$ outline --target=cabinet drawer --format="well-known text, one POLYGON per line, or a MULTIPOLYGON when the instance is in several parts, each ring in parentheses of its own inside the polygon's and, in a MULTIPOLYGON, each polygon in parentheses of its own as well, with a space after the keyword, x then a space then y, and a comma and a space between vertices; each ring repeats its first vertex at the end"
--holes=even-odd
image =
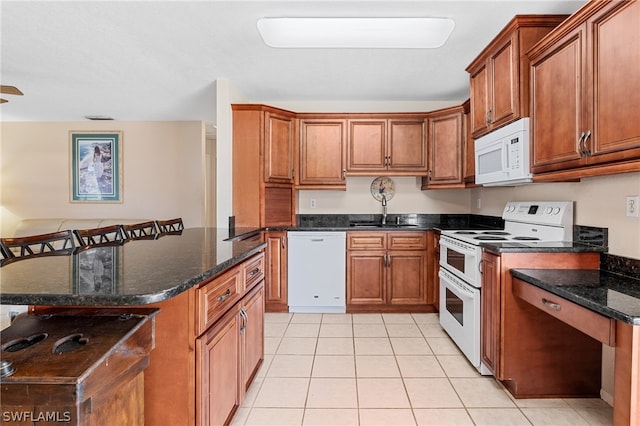
POLYGON ((389 244, 388 248, 391 250, 403 250, 427 249, 427 242, 426 233, 422 232, 394 232, 389 234, 388 238, 389 240, 389 244))
POLYGON ((198 319, 198 334, 202 333, 209 327, 226 311, 239 299, 242 291, 241 284, 241 277, 240 268, 236 267, 197 290, 198 306, 199 310, 198 319))
POLYGON ((347 234, 347 250, 370 249, 384 249, 386 244, 386 232, 355 232, 347 234))
POLYGON ((243 277, 244 289, 247 290, 251 289, 257 283, 264 279, 265 265, 265 258, 263 253, 255 256, 246 261, 243 266, 243 277))
POLYGON ((606 317, 546 291, 518 279, 514 277, 513 282, 513 294, 561 321, 584 333, 600 342, 610 346, 615 346, 615 320, 606 317))

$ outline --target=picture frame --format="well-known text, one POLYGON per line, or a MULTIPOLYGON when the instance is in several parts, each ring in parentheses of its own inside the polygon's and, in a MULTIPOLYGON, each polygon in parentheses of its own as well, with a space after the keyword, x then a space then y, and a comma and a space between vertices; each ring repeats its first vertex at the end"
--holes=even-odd
POLYGON ((122 178, 123 171, 122 154, 123 135, 121 131, 70 131, 70 160, 71 202, 123 203, 122 178))

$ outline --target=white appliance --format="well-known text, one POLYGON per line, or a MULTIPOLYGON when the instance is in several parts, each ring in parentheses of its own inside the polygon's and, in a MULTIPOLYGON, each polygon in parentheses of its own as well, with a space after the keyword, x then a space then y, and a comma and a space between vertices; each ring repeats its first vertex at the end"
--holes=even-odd
POLYGON ((289 231, 288 236, 288 303, 290 312, 327 313, 346 313, 346 232, 309 232, 289 231))
POLYGON ((555 202, 508 202, 503 211, 502 217, 505 221, 504 230, 460 230, 442 231, 440 239, 440 270, 439 274, 440 298, 440 324, 480 373, 487 375, 491 374, 481 361, 481 281, 482 243, 501 243, 507 246, 518 247, 534 247, 541 244, 550 245, 561 245, 573 240, 573 202, 567 201, 555 202))
POLYGON ((475 183, 485 186, 507 186, 533 182, 530 171, 529 152, 529 118, 522 118, 475 140, 475 168, 476 172, 475 183))

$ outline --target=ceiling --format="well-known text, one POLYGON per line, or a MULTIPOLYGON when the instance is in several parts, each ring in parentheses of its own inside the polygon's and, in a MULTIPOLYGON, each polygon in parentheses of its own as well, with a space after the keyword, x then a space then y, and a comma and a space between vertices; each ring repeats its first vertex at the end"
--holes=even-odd
POLYGON ((46 1, 42 2, 1 0, 0 4, 1 84, 17 86, 25 96, 3 95, 10 102, 0 105, 1 121, 78 121, 89 115, 102 115, 129 121, 162 120, 192 120, 215 121, 215 80, 227 79, 252 102, 302 101, 464 101, 468 96, 468 75, 464 69, 515 14, 572 13, 586 2, 580 0, 536 1, 318 1, 300 0, 278 1, 46 1), (256 22, 260 17, 449 17, 454 19, 455 27, 449 41, 441 49, 274 49, 265 45, 257 31, 256 22))

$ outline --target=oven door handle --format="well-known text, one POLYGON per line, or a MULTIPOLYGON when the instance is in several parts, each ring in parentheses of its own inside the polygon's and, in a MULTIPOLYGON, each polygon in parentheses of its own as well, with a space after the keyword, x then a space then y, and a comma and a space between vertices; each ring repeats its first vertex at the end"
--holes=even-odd
POLYGON ((459 245, 454 243, 450 243, 448 242, 450 241, 445 238, 441 238, 440 244, 441 250, 443 246, 444 248, 453 250, 462 254, 467 254, 471 255, 475 254, 475 249, 473 248, 469 248, 462 245, 459 245))
POLYGON ((446 276, 448 275, 441 272, 439 275, 440 280, 444 282, 445 286, 450 285, 454 287, 458 290, 462 292, 466 295, 470 297, 473 297, 474 293, 464 285, 458 282, 458 280, 452 277, 446 276))

